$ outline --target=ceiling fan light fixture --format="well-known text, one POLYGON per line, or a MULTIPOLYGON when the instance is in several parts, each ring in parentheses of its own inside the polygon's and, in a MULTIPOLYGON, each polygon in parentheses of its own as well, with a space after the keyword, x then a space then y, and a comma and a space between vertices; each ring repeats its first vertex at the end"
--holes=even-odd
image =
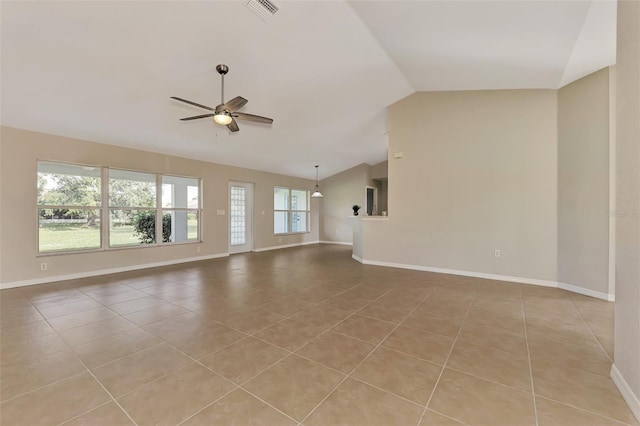
POLYGON ((315 166, 316 170, 316 183, 314 191, 311 195, 311 198, 324 198, 323 194, 320 192, 318 180, 318 165, 315 166))
POLYGON ((216 113, 213 118, 216 123, 223 125, 227 125, 231 123, 233 119, 230 114, 229 114, 225 112, 220 112, 222 113, 216 113))

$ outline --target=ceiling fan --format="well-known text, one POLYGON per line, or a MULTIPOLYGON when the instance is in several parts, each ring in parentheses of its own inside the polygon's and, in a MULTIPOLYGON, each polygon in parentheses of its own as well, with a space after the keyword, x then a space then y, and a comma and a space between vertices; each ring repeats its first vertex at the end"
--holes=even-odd
POLYGON ((221 104, 217 105, 215 109, 210 107, 177 97, 170 97, 172 99, 208 110, 213 111, 213 113, 206 114, 188 117, 180 119, 182 121, 187 121, 205 118, 212 117, 216 123, 226 126, 231 132, 237 132, 239 129, 236 119, 269 124, 273 124, 273 119, 256 115, 239 112, 236 111, 241 108, 249 101, 241 96, 236 97, 225 103, 224 100, 224 76, 228 73, 229 69, 227 65, 219 64, 216 68, 217 72, 221 75, 221 104))

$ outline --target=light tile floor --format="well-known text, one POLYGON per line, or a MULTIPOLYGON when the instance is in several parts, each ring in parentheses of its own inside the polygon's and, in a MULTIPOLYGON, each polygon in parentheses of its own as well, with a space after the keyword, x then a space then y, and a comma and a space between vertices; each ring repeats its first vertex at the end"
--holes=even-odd
POLYGON ((637 424, 609 376, 613 353, 613 304, 556 289, 430 273, 360 265, 351 259, 350 248, 326 245, 240 255, 209 261, 0 291, 1 314, 0 405, 2 425, 124 425, 128 424, 243 425, 253 424, 356 425, 594 425, 637 424))

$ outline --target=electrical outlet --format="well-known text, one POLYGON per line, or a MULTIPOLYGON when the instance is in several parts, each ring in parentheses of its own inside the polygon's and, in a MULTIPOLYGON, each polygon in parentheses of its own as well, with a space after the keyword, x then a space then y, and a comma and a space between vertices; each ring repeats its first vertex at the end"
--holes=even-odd
POLYGON ((282 238, 280 238, 282 237, 278 238, 278 242, 282 242, 282 238))
POLYGON ((40 264, 41 271, 46 271, 48 266, 47 263, 41 263, 41 266, 40 264))
POLYGON ((498 249, 496 249, 495 252, 495 257, 497 257, 497 258, 501 257, 501 251, 498 249))
POLYGON ((197 253, 200 253, 201 251, 201 247, 197 247, 196 250, 197 253))

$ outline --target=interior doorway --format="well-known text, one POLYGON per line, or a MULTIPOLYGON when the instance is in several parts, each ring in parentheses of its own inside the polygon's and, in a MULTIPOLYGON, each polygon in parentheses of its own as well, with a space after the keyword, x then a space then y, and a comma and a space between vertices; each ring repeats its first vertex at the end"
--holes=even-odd
POLYGON ((366 211, 367 215, 372 216, 377 214, 377 188, 370 186, 366 186, 366 211))
POLYGON ((237 182, 231 181, 229 184, 229 253, 232 254, 248 252, 252 251, 253 247, 253 183, 237 182))

